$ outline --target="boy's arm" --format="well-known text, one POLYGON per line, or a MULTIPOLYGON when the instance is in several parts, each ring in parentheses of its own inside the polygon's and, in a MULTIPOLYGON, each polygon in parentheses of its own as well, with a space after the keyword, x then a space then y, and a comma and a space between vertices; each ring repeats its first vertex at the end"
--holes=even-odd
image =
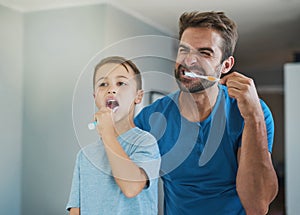
POLYGON ((69 215, 80 215, 80 208, 71 208, 70 211, 69 215))
POLYGON ((101 122, 97 124, 97 130, 102 139, 106 152, 112 171, 112 173, 116 182, 126 197, 130 198, 134 197, 142 191, 146 185, 148 179, 146 174, 143 169, 136 165, 128 156, 118 141, 117 138, 118 135, 112 118, 112 110, 105 108, 101 108, 95 115, 95 120, 101 122))
POLYGON ((115 136, 108 134, 104 134, 102 138, 111 167, 114 178, 116 182, 126 197, 130 198, 134 197, 140 193, 145 187, 147 183, 148 179, 146 174, 143 169, 138 166, 131 160, 123 149, 118 141, 115 136))

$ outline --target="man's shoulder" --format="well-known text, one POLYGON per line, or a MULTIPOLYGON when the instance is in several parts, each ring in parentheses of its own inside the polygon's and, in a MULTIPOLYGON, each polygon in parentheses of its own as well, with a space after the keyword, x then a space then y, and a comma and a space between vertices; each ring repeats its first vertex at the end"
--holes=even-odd
POLYGON ((144 111, 159 111, 168 108, 170 105, 175 104, 176 104, 178 96, 180 92, 178 91, 176 91, 156 100, 151 104, 143 108, 144 111))

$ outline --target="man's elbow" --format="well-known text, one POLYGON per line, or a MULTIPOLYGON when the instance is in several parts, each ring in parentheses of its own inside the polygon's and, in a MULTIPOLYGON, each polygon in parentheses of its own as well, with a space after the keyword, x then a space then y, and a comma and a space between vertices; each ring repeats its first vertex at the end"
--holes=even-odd
POLYGON ((268 213, 269 209, 269 204, 265 203, 267 204, 262 204, 264 203, 257 205, 253 205, 253 207, 249 208, 245 208, 246 214, 249 215, 266 215, 268 213))
POLYGON ((272 189, 269 190, 268 196, 264 196, 266 197, 264 199, 260 199, 260 201, 256 202, 253 204, 244 205, 245 210, 247 215, 264 215, 268 214, 269 208, 270 205, 277 195, 278 191, 278 185, 276 184, 274 184, 272 189))

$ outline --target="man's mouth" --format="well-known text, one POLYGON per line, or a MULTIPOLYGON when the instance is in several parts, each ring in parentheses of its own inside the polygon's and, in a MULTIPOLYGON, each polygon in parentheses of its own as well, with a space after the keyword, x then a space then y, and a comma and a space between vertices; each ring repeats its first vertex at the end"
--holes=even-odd
POLYGON ((182 74, 184 76, 186 71, 188 70, 183 66, 181 64, 178 69, 178 70, 181 76, 182 74))
POLYGON ((106 102, 106 107, 107 107, 113 110, 114 112, 119 106, 119 104, 117 100, 113 99, 108 99, 106 102))
POLYGON ((178 69, 179 75, 180 76, 184 76, 184 78, 186 78, 190 79, 192 77, 187 76, 186 73, 192 73, 190 72, 197 74, 199 74, 199 71, 195 68, 188 68, 182 65, 180 65, 178 69))

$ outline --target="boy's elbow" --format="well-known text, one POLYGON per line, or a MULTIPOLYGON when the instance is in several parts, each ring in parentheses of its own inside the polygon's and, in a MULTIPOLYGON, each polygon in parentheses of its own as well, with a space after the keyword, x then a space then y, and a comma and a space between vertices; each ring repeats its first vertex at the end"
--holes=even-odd
POLYGON ((139 193, 139 192, 123 191, 123 194, 128 198, 132 198, 136 197, 139 193))
POLYGON ((141 190, 130 188, 132 189, 126 189, 122 190, 123 194, 128 198, 133 198, 137 196, 141 191, 141 190))
POLYGON ((124 195, 128 198, 133 198, 137 196, 144 188, 145 187, 145 183, 143 182, 140 182, 136 183, 132 183, 128 186, 124 187, 125 188, 121 189, 124 195))

